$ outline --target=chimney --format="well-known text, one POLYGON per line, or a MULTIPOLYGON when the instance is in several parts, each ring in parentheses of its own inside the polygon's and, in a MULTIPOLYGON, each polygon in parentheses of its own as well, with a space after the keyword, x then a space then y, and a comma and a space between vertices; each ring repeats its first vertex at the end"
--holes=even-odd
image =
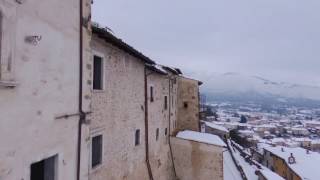
POLYGON ((295 156, 294 158, 293 153, 291 153, 289 158, 288 159, 288 163, 291 164, 295 164, 296 163, 295 156))
POLYGON ((283 147, 281 147, 281 151, 284 152, 285 152, 283 147))

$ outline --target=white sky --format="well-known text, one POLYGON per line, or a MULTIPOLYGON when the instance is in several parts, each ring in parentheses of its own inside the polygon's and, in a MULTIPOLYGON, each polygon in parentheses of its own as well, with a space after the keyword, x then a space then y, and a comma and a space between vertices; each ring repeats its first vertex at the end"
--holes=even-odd
POLYGON ((199 1, 191 0, 94 0, 93 11, 93 20, 112 29, 116 35, 134 47, 159 63, 179 67, 186 71, 205 73, 213 73, 238 72, 244 74, 261 76, 276 81, 283 81, 320 86, 320 0, 203 0, 199 1))

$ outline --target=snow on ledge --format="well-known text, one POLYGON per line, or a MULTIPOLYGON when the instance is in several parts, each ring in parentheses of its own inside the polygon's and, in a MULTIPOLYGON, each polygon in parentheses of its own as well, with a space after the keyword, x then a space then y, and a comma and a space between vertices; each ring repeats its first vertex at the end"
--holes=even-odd
POLYGON ((260 170, 260 173, 268 180, 284 180, 282 177, 268 169, 264 168, 265 169, 260 170))
POLYGON ((184 131, 180 131, 177 135, 176 137, 181 138, 187 140, 191 140, 195 141, 209 144, 219 146, 225 147, 226 145, 218 136, 206 133, 202 133, 194 131, 186 130, 184 131))
POLYGON ((229 132, 225 127, 209 122, 205 122, 205 125, 211 128, 215 129, 228 133, 229 132))

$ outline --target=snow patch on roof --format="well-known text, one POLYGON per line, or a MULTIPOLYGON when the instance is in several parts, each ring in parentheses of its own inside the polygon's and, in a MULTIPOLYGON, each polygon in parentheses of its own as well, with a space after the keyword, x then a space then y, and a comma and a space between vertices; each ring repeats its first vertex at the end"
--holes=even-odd
POLYGON ((211 144, 213 145, 225 147, 226 145, 218 136, 210 134, 197 132, 195 131, 186 130, 178 133, 176 137, 188 140, 191 140, 204 143, 211 144))
POLYGON ((265 168, 261 170, 260 169, 261 174, 266 178, 268 179, 266 180, 284 180, 282 177, 266 168, 265 168))
POLYGON ((290 148, 278 146, 279 147, 264 147, 264 149, 272 153, 281 158, 287 162, 288 162, 288 159, 292 153, 295 158, 296 162, 297 163, 291 164, 287 163, 290 167, 296 173, 303 179, 314 180, 318 180, 320 176, 320 172, 318 169, 318 165, 320 161, 320 154, 316 152, 312 152, 310 151, 308 155, 307 150, 299 147, 295 148, 290 148))
POLYGON ((229 132, 225 127, 218 125, 214 123, 209 122, 205 122, 205 125, 211 128, 219 130, 225 132, 229 132))

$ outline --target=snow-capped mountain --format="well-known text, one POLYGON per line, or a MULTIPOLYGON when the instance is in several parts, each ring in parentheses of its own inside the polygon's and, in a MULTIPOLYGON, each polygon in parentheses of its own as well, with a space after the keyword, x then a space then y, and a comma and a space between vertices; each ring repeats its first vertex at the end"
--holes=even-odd
POLYGON ((272 81, 262 77, 256 76, 249 76, 237 73, 231 73, 219 74, 215 73, 207 75, 202 74, 198 74, 192 73, 192 75, 202 80, 204 84, 202 88, 202 92, 207 95, 209 99, 229 98, 241 100, 261 100, 272 99, 280 103, 284 103, 293 99, 297 101, 319 101, 320 106, 320 87, 296 84, 287 83, 283 82, 278 82, 272 81))

